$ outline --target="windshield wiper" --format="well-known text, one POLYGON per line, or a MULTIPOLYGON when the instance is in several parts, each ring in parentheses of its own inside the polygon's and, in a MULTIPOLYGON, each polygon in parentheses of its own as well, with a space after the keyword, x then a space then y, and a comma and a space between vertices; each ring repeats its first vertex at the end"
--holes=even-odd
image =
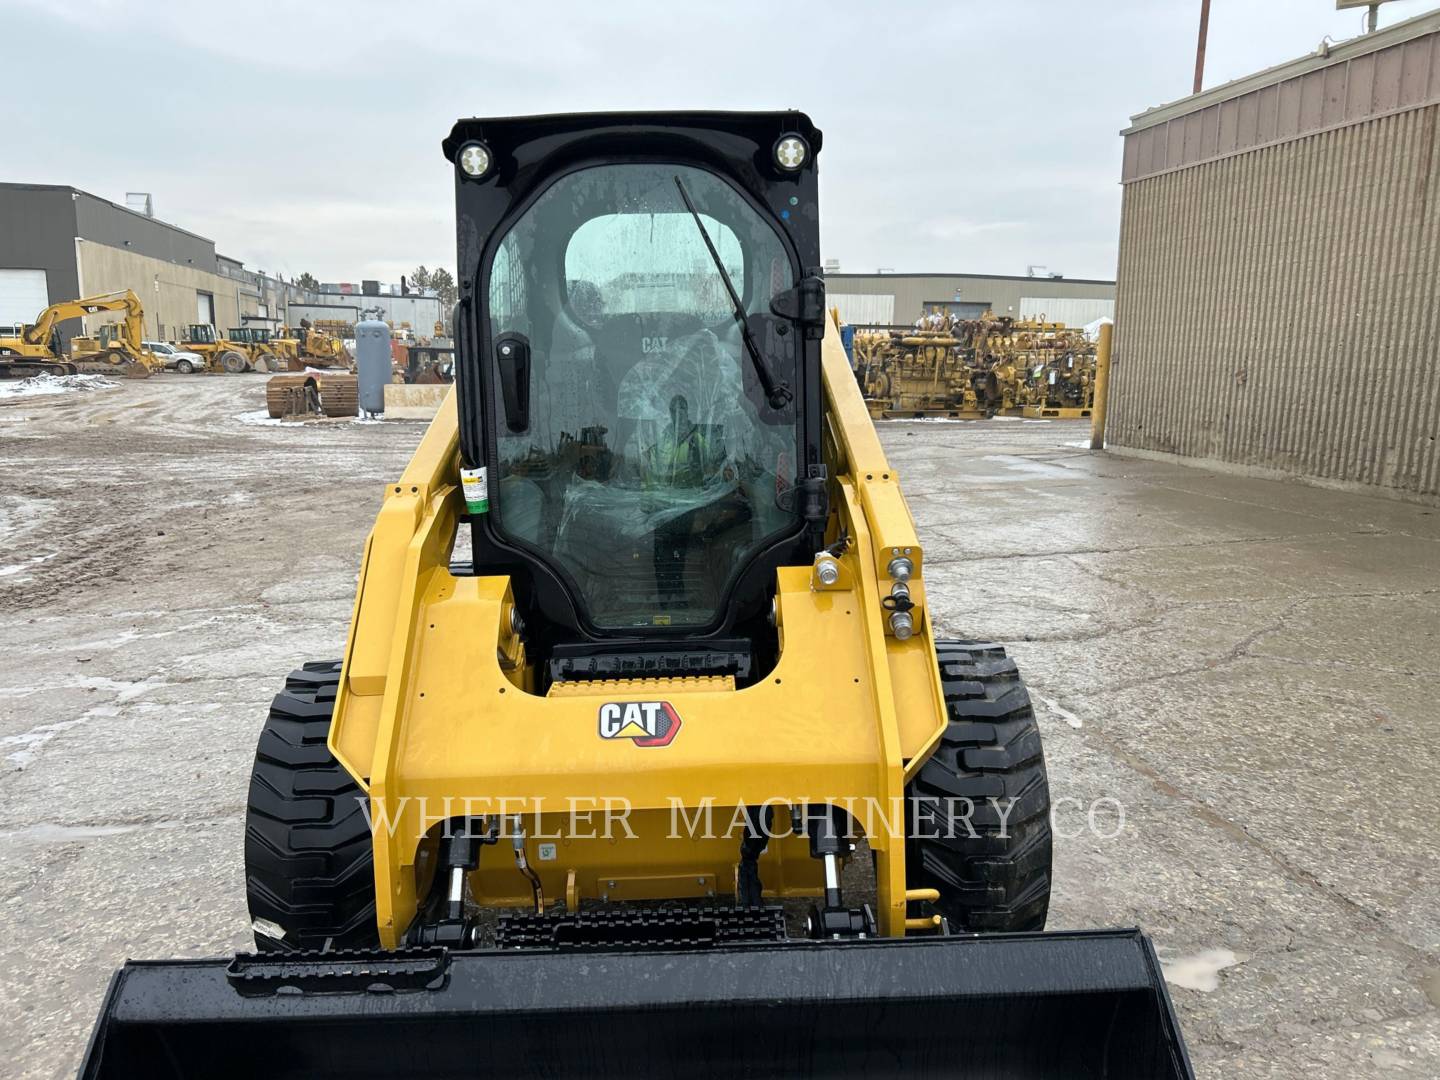
POLYGON ((676 174, 674 181, 684 203, 698 229, 731 301, 733 314, 740 331, 744 345, 766 398, 771 407, 777 410, 783 409, 792 399, 793 395, 787 383, 775 381, 752 336, 743 304, 734 287, 731 279, 680 177, 676 174))

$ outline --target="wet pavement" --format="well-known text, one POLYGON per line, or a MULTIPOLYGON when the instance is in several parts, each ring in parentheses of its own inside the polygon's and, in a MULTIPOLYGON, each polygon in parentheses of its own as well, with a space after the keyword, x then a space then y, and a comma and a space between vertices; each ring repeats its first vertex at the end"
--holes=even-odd
MULTIPOLYGON (((1440 1076, 1440 814, 1434 799, 1440 747, 1440 509, 1085 451, 1083 423, 994 422, 885 424, 882 432, 926 543, 926 582, 941 635, 1007 641, 1033 687, 1059 810, 1053 928, 1142 925, 1155 937, 1200 1077, 1319 1078, 1440 1076)), ((361 546, 385 484, 402 469, 422 425, 335 423, 297 428, 263 423, 263 377, 165 376, 104 391, 0 403, 0 912, 0 1076, 46 1077, 73 1074, 110 972, 126 957, 216 955, 248 944, 241 864, 242 811, 256 733, 268 699, 296 661, 340 654, 361 546)))

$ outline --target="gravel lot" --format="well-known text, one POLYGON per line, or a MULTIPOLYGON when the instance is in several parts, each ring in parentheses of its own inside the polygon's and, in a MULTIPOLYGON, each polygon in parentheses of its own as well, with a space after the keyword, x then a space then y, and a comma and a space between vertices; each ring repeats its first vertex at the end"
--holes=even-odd
MULTIPOLYGON (((1143 925, 1171 965, 1172 991, 1200 1077, 1302 1078, 1440 1075, 1440 715, 1440 509, 1085 451, 1085 424, 999 422, 886 424, 883 431, 927 547, 927 581, 941 634, 1009 641, 1032 685, 1046 740, 1060 830, 1051 926, 1143 925)), ((340 654, 361 546, 386 482, 397 476, 424 427, 408 423, 265 424, 262 376, 165 376, 91 392, 0 400, 0 610, 0 900, 0 1075, 39 1078, 73 1073, 111 970, 127 957, 220 955, 248 944, 241 861, 242 814, 254 739, 269 699, 295 662, 340 654)))

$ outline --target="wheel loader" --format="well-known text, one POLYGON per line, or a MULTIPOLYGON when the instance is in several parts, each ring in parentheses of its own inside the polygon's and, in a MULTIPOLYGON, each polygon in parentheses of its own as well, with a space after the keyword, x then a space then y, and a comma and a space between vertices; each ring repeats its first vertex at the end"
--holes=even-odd
POLYGON ((231 328, 227 333, 226 339, 247 351, 249 363, 252 368, 263 371, 272 371, 279 370, 283 363, 283 348, 272 336, 271 329, 256 327, 231 328))
POLYGON ((212 324, 190 324, 186 328, 179 343, 182 348, 197 353, 205 358, 208 372, 237 374, 248 370, 251 364, 251 357, 247 345, 218 336, 212 324))
POLYGON ((292 671, 261 727, 249 795, 243 859, 256 951, 224 960, 129 962, 113 978, 82 1069, 82 1077, 865 1076, 1187 1078, 1193 1076, 1152 946, 1138 929, 1044 932, 1051 880, 1050 798, 1036 717, 1013 660, 989 640, 937 640, 923 545, 825 309, 817 207, 819 131, 802 112, 670 112, 461 120, 442 145, 456 177, 460 299, 455 312, 456 384, 401 477, 389 486, 365 549, 345 654, 292 671))

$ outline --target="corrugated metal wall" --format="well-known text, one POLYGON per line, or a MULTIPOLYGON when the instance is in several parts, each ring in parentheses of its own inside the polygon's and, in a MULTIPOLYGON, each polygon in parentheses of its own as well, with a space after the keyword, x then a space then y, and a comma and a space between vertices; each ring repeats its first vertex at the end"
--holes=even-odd
POLYGON ((1440 105, 1398 112, 1135 180, 1125 185, 1109 435, 1110 444, 1387 488, 1424 498, 1440 495, 1440 105))

